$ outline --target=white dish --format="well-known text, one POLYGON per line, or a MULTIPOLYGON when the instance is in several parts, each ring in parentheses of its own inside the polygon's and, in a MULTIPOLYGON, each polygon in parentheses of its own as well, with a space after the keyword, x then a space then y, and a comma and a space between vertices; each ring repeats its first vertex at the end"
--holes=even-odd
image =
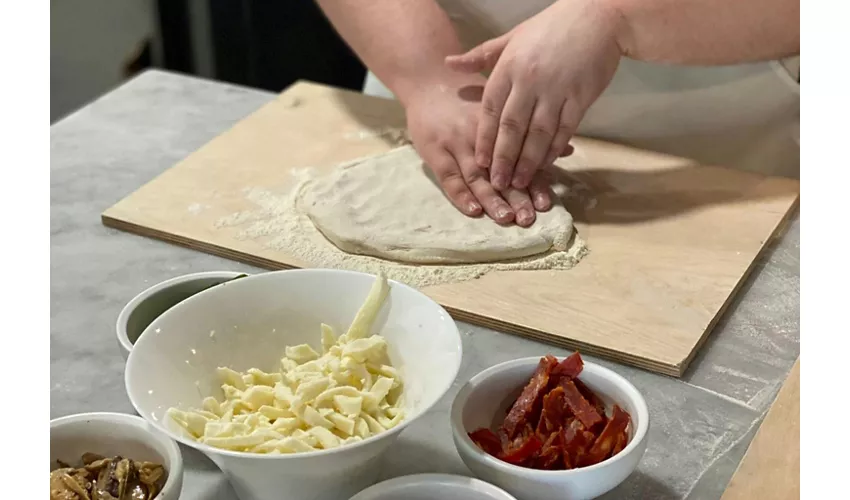
POLYGON ((421 292, 397 282, 390 282, 390 292, 373 330, 387 339, 391 361, 401 372, 406 387, 403 398, 407 417, 399 426, 355 444, 329 450, 287 455, 265 455, 226 451, 198 443, 164 416, 169 407, 198 408, 205 396, 221 396, 216 368, 276 370, 286 346, 307 343, 319 350, 320 323, 327 323, 340 332, 346 329, 367 296, 375 278, 367 274, 345 271, 313 269, 274 272, 250 276, 200 293, 184 301, 157 318, 139 338, 128 359, 125 374, 127 393, 139 414, 182 443, 202 451, 223 470, 241 500, 264 500, 281 496, 301 500, 336 500, 349 497, 377 480, 380 456, 394 443, 400 432, 434 405, 450 387, 460 367, 462 344, 456 325, 445 310, 421 292))
POLYGON ((119 314, 116 324, 116 331, 119 348, 123 357, 127 358, 134 344, 146 327, 159 316, 172 307, 186 299, 208 288, 236 278, 245 273, 226 271, 214 271, 189 274, 175 277, 157 284, 145 290, 128 302, 119 314))
POLYGON ((154 500, 177 500, 181 493, 183 478, 183 465, 181 453, 177 444, 146 421, 136 416, 113 413, 84 413, 59 418, 50 421, 50 456, 51 470, 56 469, 58 459, 76 466, 84 453, 93 453, 109 457, 120 456, 136 460, 156 462, 164 466, 168 474, 166 482, 161 492, 156 496, 154 500))
POLYGON ((579 379, 597 394, 609 407, 616 403, 630 414, 629 443, 619 454, 593 466, 563 471, 542 471, 511 465, 483 452, 469 437, 468 433, 482 427, 491 428, 491 424, 502 421, 508 407, 528 382, 540 360, 539 356, 509 361, 489 368, 476 375, 461 388, 454 401, 451 410, 451 423, 454 442, 463 461, 476 476, 500 487, 522 500, 553 500, 557 499, 588 500, 606 493, 624 481, 636 468, 646 449, 649 424, 649 414, 645 400, 635 387, 623 377, 608 369, 586 361, 579 379))
POLYGON ((514 496, 497 487, 477 479, 461 476, 445 474, 416 474, 387 480, 370 487, 351 498, 350 500, 441 500, 445 499, 460 500, 517 500, 514 496))

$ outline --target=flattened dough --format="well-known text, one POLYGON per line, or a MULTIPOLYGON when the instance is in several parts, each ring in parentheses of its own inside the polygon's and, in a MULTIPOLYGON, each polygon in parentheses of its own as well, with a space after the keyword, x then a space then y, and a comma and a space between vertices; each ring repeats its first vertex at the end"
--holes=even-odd
POLYGON ((566 251, 573 234, 573 219, 560 202, 546 213, 537 213, 537 220, 532 227, 500 226, 487 217, 471 218, 460 213, 447 199, 413 147, 408 145, 377 156, 354 161, 337 167, 329 174, 303 184, 296 203, 325 237, 345 252, 411 263, 432 264, 464 264, 502 261, 535 255, 551 251, 566 251))

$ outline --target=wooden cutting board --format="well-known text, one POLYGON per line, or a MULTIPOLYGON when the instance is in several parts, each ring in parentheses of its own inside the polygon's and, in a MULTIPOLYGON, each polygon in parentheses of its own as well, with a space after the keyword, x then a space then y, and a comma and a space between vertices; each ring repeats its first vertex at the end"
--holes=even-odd
MULTIPOLYGON (((522 271, 493 273, 473 281, 425 288, 426 292, 458 319, 609 358, 662 373, 680 377, 753 264, 759 253, 782 226, 798 201, 799 182, 714 167, 696 167, 683 159, 585 139, 575 139, 577 167, 562 171, 575 193, 565 203, 576 219, 577 228, 590 247, 590 255, 570 271, 522 271)), ((307 166, 324 169, 347 160, 387 151, 395 145, 379 132, 388 128, 404 126, 403 109, 395 102, 309 83, 297 83, 271 102, 102 214, 106 225, 271 269, 311 266, 283 253, 264 246, 261 241, 237 239, 239 228, 216 228, 216 220, 255 207, 245 197, 245 190, 257 187, 284 194, 291 183, 290 169, 307 166)))
POLYGON ((798 359, 770 409, 721 499, 724 500, 747 500, 755 498, 775 500, 800 499, 800 365, 798 359))

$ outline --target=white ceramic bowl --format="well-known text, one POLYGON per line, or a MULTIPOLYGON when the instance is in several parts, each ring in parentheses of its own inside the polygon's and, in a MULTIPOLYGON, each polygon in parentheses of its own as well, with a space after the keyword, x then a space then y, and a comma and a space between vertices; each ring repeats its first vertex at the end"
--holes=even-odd
POLYGON ((623 377, 610 370, 586 361, 579 379, 601 397, 609 411, 615 402, 630 414, 629 443, 619 454, 593 466, 565 471, 542 471, 515 466, 499 460, 480 450, 467 434, 481 427, 494 428, 503 418, 507 410, 528 382, 540 360, 539 356, 514 360, 491 367, 474 376, 458 393, 451 408, 451 422, 454 442, 463 461, 476 476, 502 488, 521 500, 586 500, 598 497, 623 482, 636 468, 646 449, 649 418, 646 402, 636 388, 623 377))
POLYGON ((517 500, 512 495, 497 487, 477 479, 461 476, 445 474, 416 474, 387 480, 370 487, 351 498, 350 500, 430 500, 441 499, 464 500, 517 500))
POLYGON ((274 272, 254 275, 212 288, 187 299, 157 318, 140 337, 129 356, 124 376, 128 395, 139 414, 179 441, 206 454, 224 472, 241 500, 265 500, 283 497, 294 500, 336 500, 347 498, 375 482, 379 472, 379 460, 403 429, 431 408, 449 389, 459 369, 462 351, 461 339, 454 322, 444 309, 416 289, 391 281, 388 299, 376 321, 375 331, 387 338, 391 362, 400 369, 405 385, 403 399, 407 417, 399 426, 358 443, 330 450, 290 455, 262 455, 227 451, 200 444, 184 434, 170 419, 163 420, 168 407, 199 408, 204 396, 222 396, 215 368, 224 366, 243 371, 253 367, 269 371, 277 370, 286 345, 309 343, 319 350, 321 322, 328 323, 339 332, 345 331, 366 298, 375 278, 367 274, 334 270, 312 269, 274 272))
POLYGON ((168 475, 162 491, 157 495, 156 500, 177 500, 181 492, 183 480, 183 463, 178 445, 164 434, 146 421, 136 416, 113 413, 84 413, 59 418, 50 421, 50 455, 51 471, 57 467, 57 459, 77 466, 83 454, 88 452, 110 457, 119 455, 130 459, 157 462, 164 466, 168 475))
POLYGON ((117 340, 122 355, 126 360, 135 342, 148 325, 167 310, 186 299, 208 288, 236 278, 244 273, 225 271, 214 271, 189 274, 176 277, 157 284, 147 289, 135 297, 123 308, 118 317, 116 325, 117 340))

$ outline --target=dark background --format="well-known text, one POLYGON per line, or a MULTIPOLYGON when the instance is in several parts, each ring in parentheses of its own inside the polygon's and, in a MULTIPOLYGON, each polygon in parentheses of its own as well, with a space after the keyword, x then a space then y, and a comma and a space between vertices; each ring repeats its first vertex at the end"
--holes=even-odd
POLYGON ((191 74, 199 74, 197 38, 192 33, 201 24, 207 31, 205 51, 208 59, 205 77, 273 91, 280 91, 297 80, 304 79, 357 90, 362 87, 366 71, 363 65, 335 32, 314 0, 197 0, 206 2, 206 14, 202 20, 191 18, 198 9, 190 8, 189 2, 194 0, 157 0, 158 43, 160 50, 158 61, 150 62, 148 54, 141 54, 133 69, 138 70, 154 65, 175 71, 191 74))

